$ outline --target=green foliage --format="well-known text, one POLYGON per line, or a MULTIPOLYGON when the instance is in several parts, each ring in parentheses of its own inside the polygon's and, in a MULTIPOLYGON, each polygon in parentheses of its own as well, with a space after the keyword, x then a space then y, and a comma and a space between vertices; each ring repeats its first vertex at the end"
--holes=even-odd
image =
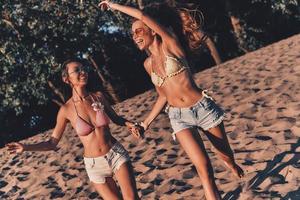
POLYGON ((226 3, 227 10, 229 14, 236 17, 240 19, 241 24, 242 28, 242 32, 239 39, 242 44, 239 44, 250 51, 255 50, 261 47, 276 41, 281 38, 286 37, 292 34, 298 33, 300 29, 300 6, 298 0, 245 0, 241 1, 237 0, 227 0, 226 3))
POLYGON ((0 110, 2 113, 13 108, 17 114, 21 113, 24 107, 28 107, 34 105, 46 104, 54 95, 50 90, 47 83, 48 80, 59 77, 59 71, 58 64, 69 56, 74 55, 81 57, 92 54, 103 48, 103 40, 107 31, 113 31, 107 28, 111 26, 113 20, 109 20, 107 15, 103 15, 96 6, 99 1, 64 1, 32 0, 20 1, 8 1, 1 4, 1 11, 2 17, 0 23, 0 29, 1 33, 0 44, 1 51, 0 58, 1 69, 0 110))

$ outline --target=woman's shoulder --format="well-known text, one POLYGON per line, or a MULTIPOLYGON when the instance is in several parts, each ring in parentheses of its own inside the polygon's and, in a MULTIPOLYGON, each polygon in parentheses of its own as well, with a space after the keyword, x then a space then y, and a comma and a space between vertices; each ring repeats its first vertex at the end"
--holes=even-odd
POLYGON ((63 112, 69 112, 67 111, 71 109, 69 108, 73 105, 72 98, 68 99, 62 106, 61 104, 60 110, 63 112))
POLYGON ((144 66, 145 70, 149 73, 151 72, 151 58, 152 60, 151 56, 150 56, 146 58, 144 62, 144 66))
POLYGON ((70 103, 71 103, 69 99, 65 104, 61 105, 58 112, 58 117, 59 115, 61 119, 62 117, 68 119, 68 117, 70 113, 70 103))

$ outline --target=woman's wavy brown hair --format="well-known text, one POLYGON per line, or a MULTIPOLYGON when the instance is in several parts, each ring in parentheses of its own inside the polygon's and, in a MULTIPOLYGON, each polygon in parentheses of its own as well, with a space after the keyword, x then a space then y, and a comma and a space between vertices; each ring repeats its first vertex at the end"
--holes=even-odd
POLYGON ((71 58, 69 59, 68 59, 61 64, 61 74, 62 80, 66 83, 67 80, 69 75, 68 74, 68 69, 67 65, 74 62, 78 63, 82 63, 82 60, 81 60, 77 58, 71 58))
POLYGON ((191 51, 194 51, 200 48, 203 43, 208 37, 205 33, 202 32, 202 28, 204 24, 204 17, 202 13, 199 9, 190 9, 181 7, 177 8, 177 9, 182 21, 182 26, 183 32, 188 41, 188 45, 191 51))
POLYGON ((204 18, 202 12, 198 9, 190 9, 168 3, 152 3, 144 7, 143 12, 153 18, 162 25, 173 30, 179 41, 181 45, 187 53, 199 49, 203 43, 207 38, 206 34, 204 34, 201 30, 204 22, 204 18))

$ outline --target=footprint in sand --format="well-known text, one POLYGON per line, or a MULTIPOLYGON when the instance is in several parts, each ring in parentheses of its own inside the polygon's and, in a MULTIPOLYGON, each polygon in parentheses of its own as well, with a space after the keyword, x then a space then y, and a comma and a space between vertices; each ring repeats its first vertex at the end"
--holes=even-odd
POLYGON ((65 194, 60 187, 56 187, 50 194, 50 199, 52 199, 61 198, 65 196, 65 194))
POLYGON ((158 145, 162 143, 163 142, 163 138, 156 138, 158 139, 154 139, 155 145, 158 145))
POLYGON ((72 175, 64 172, 63 174, 62 172, 62 175, 67 181, 77 177, 77 175, 72 175))
POLYGON ((196 170, 194 166, 192 166, 191 169, 184 172, 183 173, 182 178, 185 179, 191 179, 197 176, 197 174, 196 170))
POLYGON ((177 186, 183 186, 187 184, 188 183, 183 182, 185 181, 174 179, 172 179, 168 182, 171 184, 177 186))
POLYGON ((94 192, 93 192, 87 197, 90 199, 95 199, 99 197, 98 193, 94 192))
POLYGON ((28 180, 28 175, 31 173, 27 172, 20 172, 16 174, 18 180, 22 182, 28 180))
POLYGON ((78 162, 76 163, 81 162, 82 162, 83 158, 82 156, 76 156, 74 160, 76 161, 74 162, 78 162))
POLYGON ((157 153, 155 154, 160 155, 166 152, 168 150, 164 149, 160 149, 155 152, 157 153))
POLYGON ((76 190, 75 194, 76 194, 80 193, 83 189, 83 187, 79 186, 81 187, 77 187, 76 190))
POLYGON ((151 171, 157 167, 154 165, 153 164, 153 160, 149 160, 147 161, 142 163, 143 165, 149 168, 150 169, 146 172, 151 171))
POLYGON ((145 196, 149 194, 154 192, 154 187, 155 186, 151 185, 146 188, 141 190, 142 197, 143 196, 145 196))
POLYGON ((254 137, 258 140, 267 141, 272 139, 272 137, 268 136, 256 136, 254 137))
POLYGON ((158 185, 162 184, 160 183, 163 182, 164 178, 159 174, 154 178, 155 179, 150 182, 154 185, 160 186, 158 185))
POLYGON ((1 179, 0 184, 0 189, 4 187, 8 184, 6 181, 2 181, 1 179))

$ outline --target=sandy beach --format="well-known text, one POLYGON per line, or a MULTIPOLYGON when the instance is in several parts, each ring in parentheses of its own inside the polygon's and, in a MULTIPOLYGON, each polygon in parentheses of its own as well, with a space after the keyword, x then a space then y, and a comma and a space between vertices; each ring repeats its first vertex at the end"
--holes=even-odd
MULTIPOLYGON (((237 179, 216 155, 204 133, 200 131, 202 137, 214 169, 217 184, 224 200, 290 199, 294 200, 300 199, 300 56, 300 34, 289 38, 196 74, 195 78, 200 87, 212 91, 212 95, 216 101, 226 112, 225 125, 227 133, 237 161, 245 171, 246 175, 243 179, 237 179)), ((70 200, 101 199, 91 186, 85 171, 82 157, 83 148, 74 130, 69 125, 59 145, 59 150, 51 152, 26 152, 21 155, 9 155, 5 148, 0 149, 0 198, 5 200, 18 199, 30 200, 35 199, 42 200, 57 199, 70 200)), ((134 166, 139 194, 144 200, 195 200, 204 199, 204 194, 200 180, 191 162, 177 142, 172 139, 171 134, 172 130, 166 113, 162 113, 151 125, 144 140, 137 140, 123 127, 119 127, 113 124, 110 125, 112 133, 124 146, 129 152, 134 166)), ((130 120, 139 121, 145 118, 155 102, 156 94, 153 89, 116 105, 116 112, 130 120)), ((49 138, 51 130, 27 139, 21 142, 27 143, 40 142, 49 138)))

